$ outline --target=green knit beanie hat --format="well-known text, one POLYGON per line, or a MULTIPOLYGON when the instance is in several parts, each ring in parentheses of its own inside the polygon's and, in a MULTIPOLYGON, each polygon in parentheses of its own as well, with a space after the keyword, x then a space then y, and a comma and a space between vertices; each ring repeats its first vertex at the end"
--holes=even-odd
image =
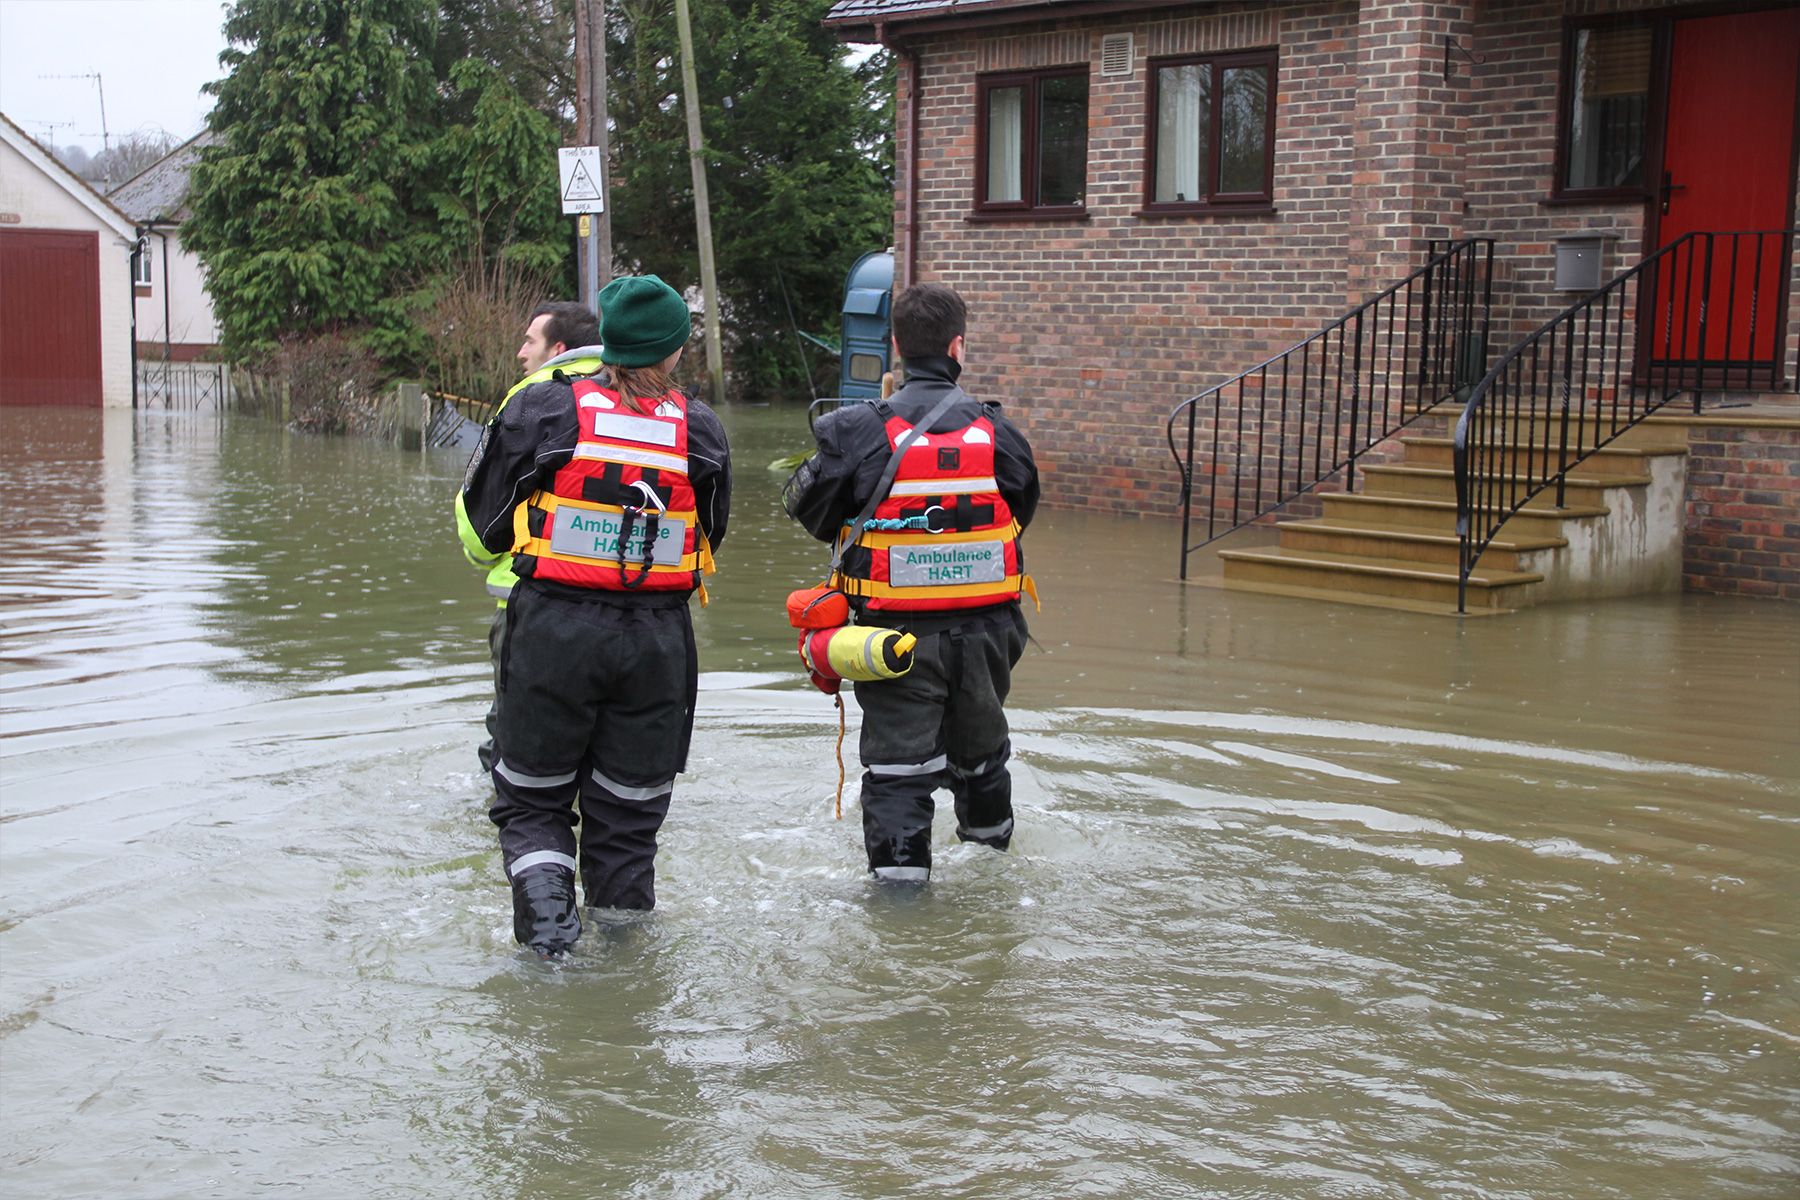
POLYGON ((615 278, 600 293, 602 362, 627 367, 647 367, 661 362, 683 346, 691 334, 691 319, 685 302, 679 294, 655 275, 615 278))

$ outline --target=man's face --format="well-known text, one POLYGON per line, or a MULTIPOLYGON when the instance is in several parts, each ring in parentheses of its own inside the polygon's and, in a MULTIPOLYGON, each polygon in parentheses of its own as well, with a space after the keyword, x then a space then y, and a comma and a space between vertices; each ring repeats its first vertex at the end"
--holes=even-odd
POLYGON ((523 367, 523 373, 528 375, 537 370, 551 358, 564 352, 567 348, 561 343, 547 343, 544 330, 551 319, 550 314, 542 314, 531 321, 517 356, 523 367))

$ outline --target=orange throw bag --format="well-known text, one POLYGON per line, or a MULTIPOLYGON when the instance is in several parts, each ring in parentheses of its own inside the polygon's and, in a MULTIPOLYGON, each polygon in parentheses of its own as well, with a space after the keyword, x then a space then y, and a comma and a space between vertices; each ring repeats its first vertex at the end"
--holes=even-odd
POLYGON ((847 597, 840 591, 827 585, 789 593, 786 604, 790 623, 794 628, 807 630, 828 629, 848 624, 849 610, 847 597))

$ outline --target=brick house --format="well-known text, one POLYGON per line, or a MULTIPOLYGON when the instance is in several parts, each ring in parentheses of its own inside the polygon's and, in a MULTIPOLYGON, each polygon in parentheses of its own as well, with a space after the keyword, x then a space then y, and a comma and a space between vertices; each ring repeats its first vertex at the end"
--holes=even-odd
MULTIPOLYGON (((1580 296, 1554 289, 1557 238, 1582 231, 1599 235, 1604 279, 1690 229, 1788 229, 1794 222, 1800 9, 1768 0, 1692 5, 1656 0, 1305 0, 1204 3, 1175 0, 839 0, 824 22, 848 42, 881 42, 897 53, 896 284, 926 279, 953 285, 971 301, 969 391, 1003 399, 1039 449, 1051 504, 1168 515, 1179 491, 1162 424, 1176 403, 1290 346, 1423 263, 1432 240, 1495 238, 1491 357, 1580 296)), ((1785 307, 1793 263, 1772 264, 1783 302, 1758 316, 1781 351, 1771 389, 1791 389, 1800 329, 1785 307)))

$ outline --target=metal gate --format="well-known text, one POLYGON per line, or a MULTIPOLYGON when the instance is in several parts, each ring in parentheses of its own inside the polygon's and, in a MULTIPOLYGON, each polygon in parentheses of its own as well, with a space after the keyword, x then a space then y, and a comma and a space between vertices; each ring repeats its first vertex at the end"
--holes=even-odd
POLYGON ((203 411, 222 412, 228 406, 231 392, 229 369, 225 363, 183 362, 138 362, 136 408, 172 411, 203 411))

